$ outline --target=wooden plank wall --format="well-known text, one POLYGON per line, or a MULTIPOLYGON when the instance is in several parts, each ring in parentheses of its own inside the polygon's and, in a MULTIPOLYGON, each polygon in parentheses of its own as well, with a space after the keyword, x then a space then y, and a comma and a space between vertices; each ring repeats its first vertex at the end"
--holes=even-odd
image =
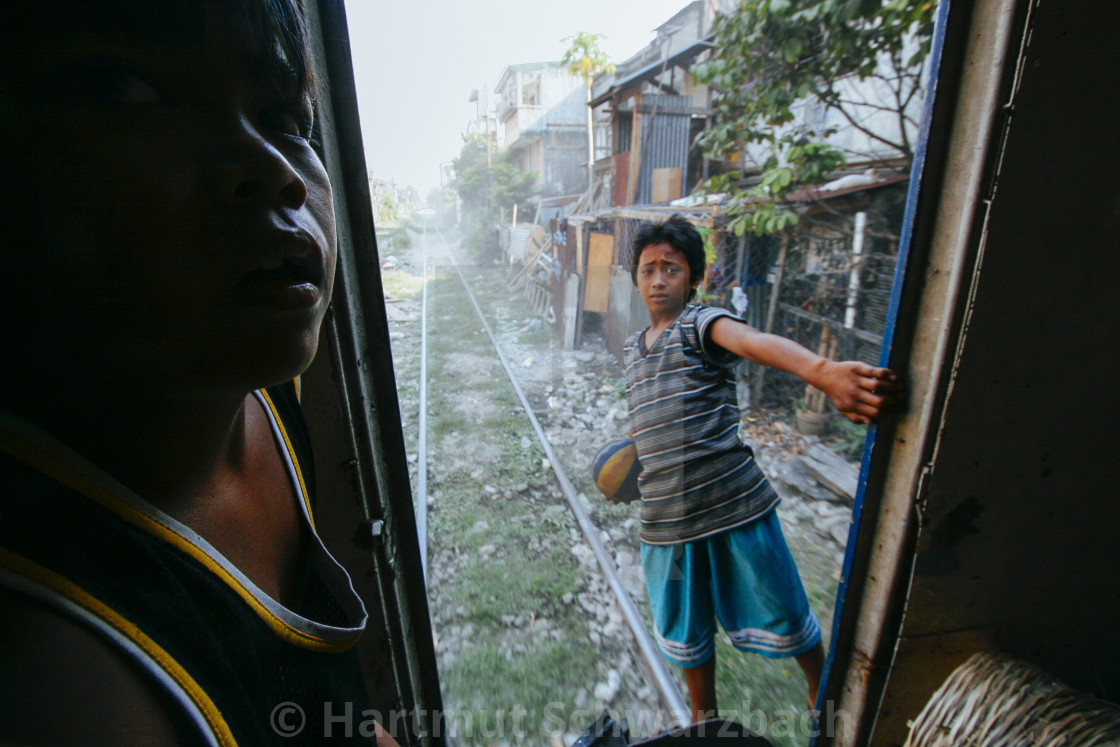
POLYGON ((593 232, 589 232, 588 265, 586 275, 586 288, 583 307, 584 311, 607 312, 610 294, 610 268, 612 263, 614 243, 614 238, 612 234, 593 232))

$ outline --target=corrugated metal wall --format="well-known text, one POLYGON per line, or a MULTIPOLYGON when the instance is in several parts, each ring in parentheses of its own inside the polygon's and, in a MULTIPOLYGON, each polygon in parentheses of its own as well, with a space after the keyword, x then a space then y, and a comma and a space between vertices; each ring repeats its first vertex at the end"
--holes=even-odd
POLYGON ((618 206, 625 205, 627 195, 629 162, 630 152, 626 151, 612 156, 612 171, 611 198, 610 202, 611 206, 618 206))
POLYGON ((657 168, 681 168, 682 174, 687 173, 691 116, 685 112, 693 105, 690 96, 646 96, 642 111, 640 166, 639 181, 635 196, 635 204, 647 204, 651 202, 653 170, 657 168))

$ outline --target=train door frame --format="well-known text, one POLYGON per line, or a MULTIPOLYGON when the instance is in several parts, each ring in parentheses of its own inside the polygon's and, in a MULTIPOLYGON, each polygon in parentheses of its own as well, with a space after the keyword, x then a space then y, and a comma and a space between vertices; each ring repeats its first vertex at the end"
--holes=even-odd
POLYGON ((907 727, 947 674, 973 652, 996 649, 1045 667, 1085 691, 1103 689, 1093 671, 1114 682, 1120 663, 1111 627, 1120 616, 1117 552, 1109 530, 1120 518, 1115 492, 1117 436, 1107 426, 1109 414, 1093 397, 1110 369, 1091 351, 1120 326, 1107 285, 1120 271, 1114 246, 1120 212, 1110 180, 1120 163, 1112 132, 1119 113, 1116 77, 1093 75, 1118 57, 1105 41, 1120 12, 1103 1, 1080 4, 1074 9, 1038 0, 941 0, 935 49, 938 59, 922 133, 924 157, 916 158, 883 361, 907 375, 909 410, 884 422, 865 454, 853 530, 845 561, 824 696, 850 719, 851 730, 818 738, 817 745, 901 744, 907 727), (1083 364, 1062 369, 1060 393, 1047 391, 1057 381, 1041 366, 1073 359, 1083 364), (1049 271, 1041 288, 1023 286, 1038 270, 1049 271), (1065 579, 1067 588, 1042 589, 1040 578, 1065 579), (1054 240, 1075 242, 1071 250, 1055 256, 1054 240), (1047 290, 1048 304, 1035 299, 1047 290))
POLYGON ((302 402, 315 447, 317 471, 317 527, 331 551, 347 569, 371 616, 358 650, 375 714, 346 714, 343 704, 335 704, 333 714, 350 720, 356 730, 373 715, 404 745, 444 745, 441 697, 394 374, 377 247, 345 11, 342 0, 304 0, 315 70, 322 84, 317 110, 321 130, 323 158, 332 182, 338 229, 339 256, 334 295, 317 359, 302 378, 302 402))
POLYGON ((1014 0, 981 3, 941 0, 937 15, 921 129, 913 164, 899 252, 880 364, 904 372, 908 393, 908 411, 899 419, 888 419, 870 435, 864 451, 851 531, 845 555, 821 702, 833 701, 850 721, 850 731, 823 735, 813 743, 858 744, 869 734, 889 671, 898 629, 901 625, 920 521, 914 500, 928 474, 950 372, 947 363, 959 341, 962 306, 967 294, 968 265, 976 260, 971 227, 991 164, 991 132, 1007 89, 1001 66, 1008 52, 1017 4, 1014 0), (944 190, 946 184, 962 187, 944 190))

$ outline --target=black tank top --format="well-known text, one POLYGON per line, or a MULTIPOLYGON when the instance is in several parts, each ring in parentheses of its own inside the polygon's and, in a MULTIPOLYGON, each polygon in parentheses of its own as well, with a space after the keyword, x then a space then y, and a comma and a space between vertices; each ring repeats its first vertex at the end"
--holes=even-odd
MULTIPOLYGON (((336 719, 348 710, 357 721, 369 705, 354 649, 367 617, 344 569, 326 552, 314 528, 303 466, 311 467, 307 439, 293 384, 255 393, 267 413, 310 532, 311 548, 297 603, 290 609, 272 600, 196 533, 150 505, 36 427, 0 411, 0 584, 47 604, 105 637, 112 645, 140 665, 179 706, 184 720, 205 744, 305 744, 345 742, 346 727, 336 719)), ((355 741, 373 743, 355 725, 351 733, 355 741)))

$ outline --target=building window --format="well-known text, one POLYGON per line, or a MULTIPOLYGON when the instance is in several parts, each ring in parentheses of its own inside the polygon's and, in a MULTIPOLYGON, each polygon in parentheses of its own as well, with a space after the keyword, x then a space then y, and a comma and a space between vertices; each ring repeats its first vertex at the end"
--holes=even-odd
POLYGON ((540 80, 539 76, 533 76, 529 81, 522 86, 522 105, 529 106, 535 106, 540 105, 540 80))

